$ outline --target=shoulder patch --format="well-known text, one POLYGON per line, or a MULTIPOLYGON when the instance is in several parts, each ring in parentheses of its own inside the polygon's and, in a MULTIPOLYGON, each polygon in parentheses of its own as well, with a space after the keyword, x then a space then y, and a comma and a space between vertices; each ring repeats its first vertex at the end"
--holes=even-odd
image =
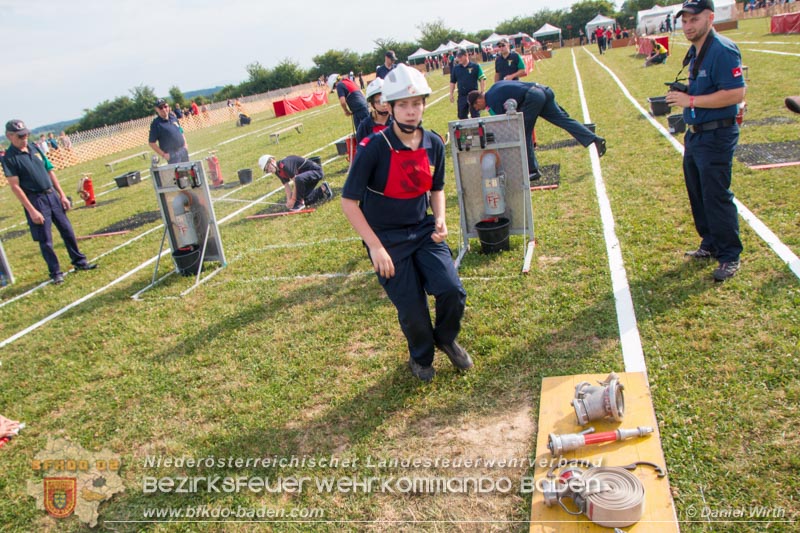
POLYGON ((737 78, 742 76, 742 70, 741 66, 738 66, 732 69, 732 76, 735 78, 737 78))

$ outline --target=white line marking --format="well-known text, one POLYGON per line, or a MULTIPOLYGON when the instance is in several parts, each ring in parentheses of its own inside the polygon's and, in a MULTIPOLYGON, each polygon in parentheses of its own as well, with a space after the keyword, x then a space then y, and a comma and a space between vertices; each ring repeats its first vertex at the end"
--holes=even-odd
MULTIPOLYGON (((645 361, 632 298, 619 242, 615 232, 615 221, 603 179, 600 161, 595 145, 590 146, 590 155, 597 196, 601 217, 608 258, 618 323, 623 358, 626 372, 643 372, 647 375, 647 370, 645 361)), ((571 50, 572 58, 580 97, 584 123, 591 123, 590 117, 580 74, 574 52, 571 50)))
MULTIPOLYGON (((790 249, 759 219, 742 203, 735 197, 733 202, 737 207, 739 214, 765 243, 784 261, 796 277, 800 278, 800 258, 790 249)), ((679 142, 662 126, 649 116, 633 97, 618 77, 605 65, 593 55, 587 51, 586 53, 612 77, 628 100, 651 122, 655 124, 663 136, 669 140, 682 156, 684 152, 684 146, 679 142)))

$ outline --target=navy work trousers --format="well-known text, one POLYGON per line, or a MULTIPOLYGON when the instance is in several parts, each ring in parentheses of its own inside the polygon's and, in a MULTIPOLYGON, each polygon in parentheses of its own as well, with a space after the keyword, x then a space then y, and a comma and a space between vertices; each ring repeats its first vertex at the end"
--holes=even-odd
POLYGON ((49 193, 25 193, 31 203, 44 217, 44 224, 33 223, 26 209, 25 213, 33 240, 38 242, 43 257, 48 267, 51 278, 61 272, 59 262, 53 247, 52 230, 52 225, 56 226, 61 236, 73 265, 83 265, 87 263, 86 257, 79 250, 76 238, 70 222, 62 206, 59 194, 53 190, 49 193))
MULTIPOLYGON (((449 247, 444 243, 437 243, 432 240, 429 231, 422 235, 415 233, 420 228, 412 228, 407 235, 408 242, 415 241, 418 245, 413 252, 401 259, 394 261, 395 276, 387 279, 378 275, 379 281, 397 310, 399 323, 407 340, 410 356, 421 366, 429 366, 433 363, 435 345, 453 343, 457 337, 466 302, 466 293, 456 271, 449 247), (431 323, 428 301, 426 293, 435 297, 435 324, 431 323)), ((404 230, 390 230, 394 238, 400 237, 399 232, 404 230)))
POLYGON ((687 131, 685 137, 685 147, 683 163, 684 175, 695 227, 702 240, 700 247, 715 254, 720 263, 738 261, 743 247, 739 236, 738 213, 733 201, 734 195, 730 189, 732 177, 732 160, 739 136, 738 125, 698 133, 687 131))
POLYGON ((296 199, 301 200, 308 206, 318 202, 324 197, 323 191, 319 188, 315 188, 323 177, 323 171, 309 170, 299 174, 294 178, 295 186, 296 199))
POLYGON ((553 90, 546 86, 533 86, 527 92, 519 110, 524 116, 524 126, 528 156, 529 172, 533 172, 539 168, 535 155, 532 139, 532 135, 536 122, 539 117, 566 131, 585 148, 594 142, 597 136, 582 124, 569 116, 567 112, 556 103, 553 90))
POLYGON ((477 110, 470 106, 466 95, 459 95, 457 101, 457 115, 459 119, 467 119, 469 115, 472 118, 476 118, 480 117, 480 111, 477 110))

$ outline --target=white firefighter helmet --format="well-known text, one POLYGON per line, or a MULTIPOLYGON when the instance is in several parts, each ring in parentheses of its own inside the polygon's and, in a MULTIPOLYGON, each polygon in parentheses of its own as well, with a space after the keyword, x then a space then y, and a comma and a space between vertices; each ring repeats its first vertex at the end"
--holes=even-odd
POLYGON ((416 69, 403 64, 400 64, 389 73, 384 80, 381 101, 385 103, 416 96, 427 96, 432 92, 423 74, 416 69))
POLYGON ((368 100, 372 97, 378 94, 381 94, 382 92, 384 80, 380 78, 376 78, 376 79, 369 83, 366 89, 366 99, 368 100))
POLYGON ((266 154, 264 155, 263 155, 259 158, 258 163, 259 167, 262 171, 267 172, 266 167, 270 160, 275 160, 274 156, 266 154))

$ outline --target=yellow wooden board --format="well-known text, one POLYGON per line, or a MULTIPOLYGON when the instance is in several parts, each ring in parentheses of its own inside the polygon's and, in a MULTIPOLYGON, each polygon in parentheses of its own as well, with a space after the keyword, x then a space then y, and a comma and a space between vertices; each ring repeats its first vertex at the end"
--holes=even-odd
MULTIPOLYGON (((587 381, 594 385, 606 378, 607 374, 591 374, 543 378, 539 415, 535 475, 536 487, 540 487, 550 467, 558 462, 558 458, 552 457, 547 446, 550 433, 562 434, 577 433, 591 426, 598 432, 611 431, 620 428, 634 428, 638 426, 651 426, 655 432, 645 437, 584 447, 566 454, 565 459, 581 458, 596 464, 601 461, 603 466, 623 466, 639 461, 648 461, 666 467, 656 419, 648 384, 644 373, 620 373, 620 381, 624 386, 625 413, 622 422, 607 420, 591 422, 587 427, 579 426, 571 402, 577 384, 587 381)), ((651 467, 641 466, 633 472, 643 483, 645 490, 645 508, 642 520, 622 530, 638 533, 666 533, 679 531, 674 505, 669 487, 668 477, 658 478, 651 467)), ((588 532, 608 532, 613 530, 592 523, 585 515, 572 516, 557 505, 545 507, 542 492, 537 490, 532 498, 531 532, 539 533, 588 532)), ((572 511, 577 509, 568 498, 565 503, 572 511)))

